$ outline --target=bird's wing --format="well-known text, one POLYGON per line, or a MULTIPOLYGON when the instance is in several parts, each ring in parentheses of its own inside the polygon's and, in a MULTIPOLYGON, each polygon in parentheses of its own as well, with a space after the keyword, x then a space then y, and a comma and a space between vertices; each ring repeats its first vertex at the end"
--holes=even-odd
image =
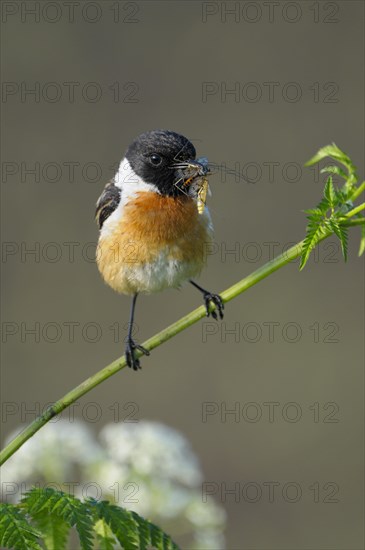
POLYGON ((98 225, 100 230, 101 229, 106 219, 114 212, 118 205, 120 201, 121 195, 121 189, 115 185, 114 180, 111 180, 105 187, 102 193, 97 202, 96 207, 95 218, 98 225))

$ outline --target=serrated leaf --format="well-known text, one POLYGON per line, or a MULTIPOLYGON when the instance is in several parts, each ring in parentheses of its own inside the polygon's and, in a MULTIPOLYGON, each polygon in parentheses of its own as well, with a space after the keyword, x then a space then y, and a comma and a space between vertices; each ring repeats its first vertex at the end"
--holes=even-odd
POLYGON ((336 194, 335 189, 333 185, 333 181, 331 176, 330 175, 326 182, 324 190, 324 197, 328 203, 328 204, 330 208, 334 208, 336 204, 336 194))
POLYGON ((321 160, 327 157, 332 157, 332 158, 341 162, 346 165, 352 165, 350 158, 334 143, 323 147, 310 159, 305 163, 305 166, 310 166, 317 163, 321 160))
POLYGON ((320 149, 304 166, 310 166, 327 157, 327 156, 341 163, 347 169, 347 175, 341 168, 334 166, 328 166, 320 171, 322 172, 328 172, 337 173, 346 180, 343 188, 348 197, 352 192, 357 180, 356 168, 347 154, 342 151, 336 144, 333 143, 320 149))
POLYGON ((145 531, 148 526, 148 531, 149 537, 146 541, 149 546, 151 545, 159 550, 175 550, 178 548, 171 538, 158 527, 153 523, 147 521, 143 518, 134 512, 132 512, 134 518, 140 527, 141 532, 145 531))
POLYGON ((93 524, 91 516, 87 506, 78 499, 61 491, 56 491, 51 488, 42 489, 34 488, 25 494, 22 500, 22 505, 26 508, 30 515, 35 515, 45 510, 50 514, 55 514, 63 519, 69 525, 77 530, 82 550, 92 550, 93 546, 93 524))
POLYGON ((320 170, 321 173, 328 173, 337 175, 341 177, 346 180, 347 179, 347 175, 345 171, 341 168, 338 166, 334 165, 330 165, 325 167, 320 170))
POLYGON ((341 226, 335 218, 333 218, 329 220, 330 227, 339 239, 341 244, 341 247, 345 262, 347 260, 348 238, 348 231, 347 227, 341 226))
POLYGON ((177 545, 171 539, 168 535, 164 533, 161 529, 137 514, 119 507, 106 501, 96 501, 90 498, 88 502, 94 512, 96 517, 103 520, 111 529, 118 541, 125 550, 149 550, 152 546, 158 550, 179 550, 177 545))
POLYGON ((99 519, 96 523, 94 527, 98 544, 98 550, 113 550, 117 542, 110 528, 103 519, 99 519))
POLYGON ((50 514, 46 509, 36 514, 32 515, 32 519, 37 528, 42 532, 44 542, 47 550, 64 550, 66 547, 70 526, 60 517, 54 514, 50 514))
POLYGON ((310 221, 308 225, 306 230, 307 234, 304 240, 300 263, 300 270, 303 269, 307 262, 311 252, 318 243, 320 238, 325 232, 326 224, 325 222, 310 221))
POLYGON ((326 197, 323 197, 319 203, 318 204, 316 208, 320 210, 322 214, 322 216, 325 216, 330 207, 329 201, 328 201, 326 197))
POLYGON ((131 512, 105 501, 98 502, 94 501, 94 506, 97 512, 97 517, 104 520, 111 529, 113 533, 122 547, 129 550, 138 550, 141 548, 137 525, 135 522, 131 512))
POLYGON ((37 540, 41 538, 41 534, 29 523, 25 514, 14 505, 8 504, 0 504, 0 545, 5 548, 19 550, 42 550, 42 549, 37 540))
POLYGON ((303 211, 307 214, 308 214, 308 218, 313 220, 318 219, 318 220, 323 218, 323 214, 322 210, 318 208, 313 208, 315 209, 307 209, 303 211))

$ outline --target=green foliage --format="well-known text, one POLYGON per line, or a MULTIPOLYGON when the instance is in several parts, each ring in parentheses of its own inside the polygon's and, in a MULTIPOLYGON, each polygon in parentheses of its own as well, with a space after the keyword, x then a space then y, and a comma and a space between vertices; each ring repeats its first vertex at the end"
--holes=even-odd
POLYGON ((144 519, 134 512, 121 508, 106 501, 97 501, 92 498, 87 501, 90 506, 95 517, 102 520, 111 530, 116 537, 122 548, 129 550, 147 550, 153 547, 157 549, 170 550, 179 549, 164 532, 152 523, 144 519))
POLYGON ((18 550, 27 550, 29 549, 42 550, 42 548, 37 541, 41 535, 38 531, 33 528, 28 522, 26 515, 18 508, 10 504, 0 504, 0 543, 3 548, 15 548, 18 550))
POLYGON ((68 536, 70 529, 69 524, 63 520, 61 516, 55 514, 51 514, 45 509, 37 513, 34 513, 32 517, 34 524, 43 535, 44 544, 47 550, 61 550, 66 548, 68 536))
POLYGON ((321 169, 321 173, 326 173, 337 174, 345 180, 344 189, 346 193, 350 194, 354 187, 357 181, 357 176, 356 169, 348 155, 338 148, 336 144, 333 143, 320 149, 305 165, 310 166, 317 163, 324 158, 329 157, 341 164, 346 169, 347 173, 340 167, 336 165, 330 165, 321 169))
POLYGON ((104 520, 101 519, 96 522, 94 527, 96 535, 99 550, 114 550, 114 548, 117 543, 112 531, 104 520))
MULTIPOLYGON (((329 156, 343 166, 330 165, 323 168, 320 172, 330 174, 326 182, 323 193, 323 197, 315 209, 306 210, 308 222, 301 256, 300 269, 303 269, 307 262, 311 252, 318 243, 321 238, 329 232, 334 233, 340 241, 342 251, 345 261, 347 260, 348 240, 348 230, 345 224, 347 220, 344 215, 353 208, 353 199, 357 197, 358 193, 361 189, 357 186, 357 178, 356 169, 350 158, 333 143, 320 149, 315 156, 310 159, 305 166, 310 166, 329 156), (343 185, 339 190, 334 186, 332 175, 338 176, 345 180, 343 185)), ((365 251, 365 234, 364 227, 362 227, 362 236, 360 245, 359 256, 365 251)))
POLYGON ((34 488, 26 493, 20 504, 16 505, 8 504, 1 505, 0 536, 0 543, 3 548, 19 550, 40 550, 44 547, 48 550, 65 550, 70 528, 75 527, 78 534, 81 550, 92 550, 96 547, 100 550, 114 550, 118 542, 123 550, 148 550, 152 548, 159 550, 179 550, 175 543, 158 527, 133 512, 121 508, 106 501, 101 502, 91 499, 82 502, 74 496, 49 488, 44 489, 34 488))
MULTIPOLYGON (((78 533, 82 550, 93 550, 93 523, 86 506, 78 499, 60 491, 56 491, 50 488, 43 489, 35 488, 28 492, 22 500, 22 504, 25 510, 32 516, 36 516, 42 512, 50 515, 54 515, 62 520, 71 527, 75 526, 78 533)), ((58 550, 62 550, 63 546, 58 550)))

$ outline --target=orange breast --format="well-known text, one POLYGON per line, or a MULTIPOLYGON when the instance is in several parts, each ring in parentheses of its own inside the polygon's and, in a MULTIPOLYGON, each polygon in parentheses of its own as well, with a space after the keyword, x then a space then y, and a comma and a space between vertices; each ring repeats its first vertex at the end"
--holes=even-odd
POLYGON ((128 271, 129 280, 132 267, 155 263, 163 250, 168 260, 172 260, 196 266, 196 271, 200 271, 205 262, 206 243, 211 240, 207 217, 199 215, 195 201, 187 196, 175 198, 163 196, 153 192, 140 192, 135 199, 124 206, 122 218, 114 222, 105 234, 100 236, 97 257, 98 266, 106 282, 116 290, 129 293, 138 289, 129 290, 130 283, 123 282, 124 271, 128 271))

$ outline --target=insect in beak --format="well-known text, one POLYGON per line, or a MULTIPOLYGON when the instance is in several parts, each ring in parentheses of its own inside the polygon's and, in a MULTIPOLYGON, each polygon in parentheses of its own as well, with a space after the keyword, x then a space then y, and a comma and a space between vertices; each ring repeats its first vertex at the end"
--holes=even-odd
POLYGON ((204 156, 195 160, 192 159, 175 164, 174 167, 180 169, 182 183, 181 187, 185 188, 189 186, 189 194, 193 195, 196 199, 198 213, 202 214, 204 211, 206 203, 206 198, 209 186, 207 177, 210 172, 208 161, 204 156))
POLYGON ((207 195, 209 186, 207 176, 210 171, 208 165, 208 161, 205 157, 201 157, 200 159, 188 161, 188 168, 196 172, 186 180, 185 179, 184 185, 189 185, 193 182, 196 186, 194 190, 196 196, 198 213, 203 214, 205 208, 207 195))

